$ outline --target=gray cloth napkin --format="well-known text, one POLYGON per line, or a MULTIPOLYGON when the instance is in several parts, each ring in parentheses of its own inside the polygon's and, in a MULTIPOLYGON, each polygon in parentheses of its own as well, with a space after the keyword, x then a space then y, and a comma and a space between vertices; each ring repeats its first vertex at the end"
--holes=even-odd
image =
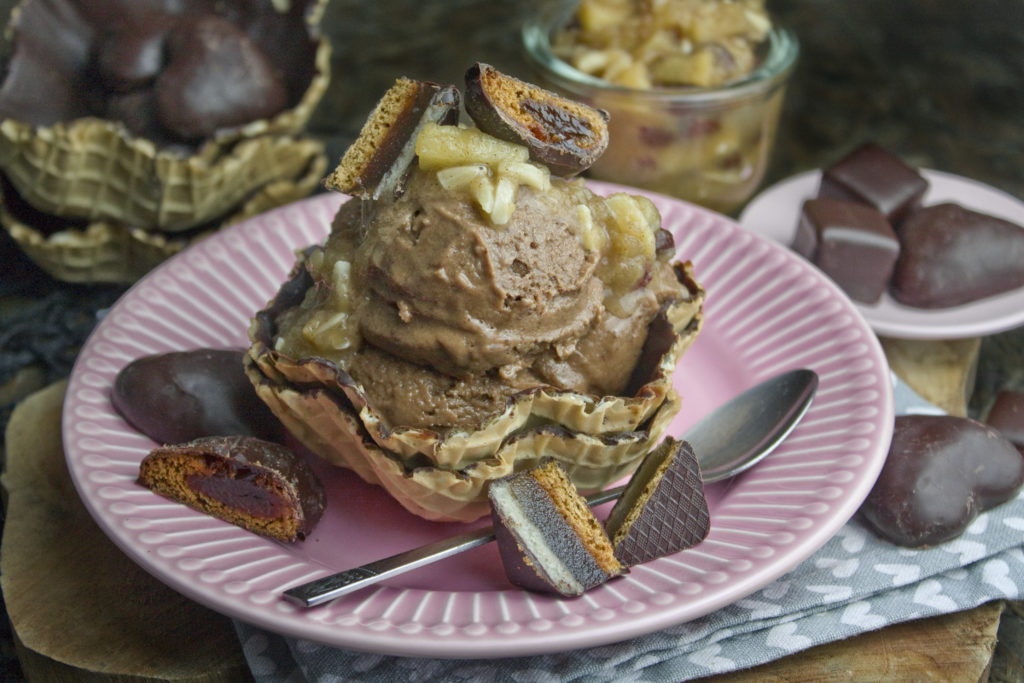
MULTIPOLYGON (((237 621, 235 625, 254 678, 259 682, 422 681, 507 681, 511 682, 600 681, 677 681, 750 667, 800 650, 908 620, 967 609, 995 599, 1019 599, 1024 593, 1024 492, 1017 498, 980 516, 961 537, 933 549, 913 550, 897 547, 875 537, 856 517, 840 529, 822 548, 788 573, 749 596, 704 617, 621 643, 551 655, 485 660, 457 660, 395 657, 344 650, 274 634, 237 621)), ((896 414, 942 413, 893 376, 896 414)))

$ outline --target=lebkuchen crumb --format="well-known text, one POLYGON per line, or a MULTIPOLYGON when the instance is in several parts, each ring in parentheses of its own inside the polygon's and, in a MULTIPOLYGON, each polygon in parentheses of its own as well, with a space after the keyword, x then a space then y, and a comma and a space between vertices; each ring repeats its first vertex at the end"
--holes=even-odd
POLYGON ((545 490, 551 498, 556 508, 572 528, 603 571, 610 575, 616 575, 622 572, 622 567, 602 526, 592 513, 585 499, 580 495, 563 470, 553 462, 532 472, 534 478, 545 490))
POLYGON ((556 176, 571 177, 587 169, 603 154, 609 142, 608 113, 501 73, 488 64, 478 62, 468 69, 465 75, 466 87, 466 110, 479 129, 495 137, 526 146, 533 160, 544 165, 556 176))

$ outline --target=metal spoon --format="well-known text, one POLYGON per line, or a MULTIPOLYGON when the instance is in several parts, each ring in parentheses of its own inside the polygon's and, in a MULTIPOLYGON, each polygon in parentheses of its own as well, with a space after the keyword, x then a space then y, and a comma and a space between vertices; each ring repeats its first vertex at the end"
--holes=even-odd
MULTIPOLYGON (((700 463, 703 481, 710 483, 731 477, 751 467, 773 451, 793 429, 809 407, 818 386, 818 376, 811 370, 801 369, 784 373, 750 388, 719 407, 686 432, 683 438, 691 444, 700 463)), ((426 545, 288 589, 284 593, 286 598, 304 607, 313 607, 385 579, 489 543, 495 539, 493 527, 488 526, 426 545)), ((617 499, 625 487, 621 486, 593 494, 586 499, 591 506, 617 499)))

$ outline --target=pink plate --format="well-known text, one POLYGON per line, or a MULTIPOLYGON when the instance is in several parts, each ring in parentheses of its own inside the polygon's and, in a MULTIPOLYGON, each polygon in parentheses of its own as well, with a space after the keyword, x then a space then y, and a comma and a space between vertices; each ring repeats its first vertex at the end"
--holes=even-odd
MULTIPOLYGON (((810 555, 850 518, 869 491, 883 463, 891 436, 893 410, 889 371, 875 336, 851 304, 830 282, 785 249, 744 229, 725 217, 673 199, 650 194, 708 292, 705 329, 679 366, 675 381, 685 406, 670 430, 677 435, 718 404, 751 385, 787 369, 809 366, 820 375, 819 392, 803 421, 779 449, 757 467, 736 479, 707 487, 713 525, 708 539, 696 548, 637 567, 629 574, 570 601, 516 590, 507 584, 494 544, 412 572, 313 609, 300 609, 280 597, 286 588, 461 531, 465 525, 430 523, 408 514, 378 488, 366 485, 347 471, 315 463, 330 492, 327 512, 311 537, 292 546, 268 540, 163 499, 135 483, 140 460, 155 444, 129 428, 110 406, 109 391, 120 367, 144 354, 203 347, 246 346, 249 317, 272 297, 292 266, 294 249, 323 240, 341 196, 316 196, 240 223, 188 248, 136 284, 110 311, 84 346, 70 379, 63 415, 64 444, 70 472, 84 502, 104 531, 136 562, 179 592, 225 615, 277 632, 334 646, 392 654, 456 658, 518 656, 586 647, 623 640, 707 614, 765 586, 810 555)), ((601 193, 630 189, 596 182, 591 185, 601 193)))
MULTIPOLYGON (((1008 330, 1024 323, 1024 287, 1013 291, 959 306, 943 309, 919 309, 900 304, 886 294, 875 304, 854 303, 877 334, 906 339, 948 339, 982 336, 1008 330)), ((747 229, 787 246, 792 242, 803 201, 816 195, 821 171, 811 171, 789 178, 761 192, 743 211, 739 222, 747 229)), ((951 174, 924 169, 920 172, 929 182, 929 189, 924 198, 925 205, 955 202, 972 209, 1024 225, 1024 204, 1010 195, 982 183, 951 174)))

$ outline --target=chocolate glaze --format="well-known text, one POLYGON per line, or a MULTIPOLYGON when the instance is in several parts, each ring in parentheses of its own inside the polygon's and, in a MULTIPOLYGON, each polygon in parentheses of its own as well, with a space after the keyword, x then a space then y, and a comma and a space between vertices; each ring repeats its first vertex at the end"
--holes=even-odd
POLYGON ((68 1, 60 7, 37 0, 21 4, 14 35, 13 49, 0 90, 0 118, 11 118, 42 126, 89 115, 91 100, 86 94, 94 86, 89 69, 95 29, 72 2, 68 1))
POLYGON ((112 92, 124 92, 148 86, 165 66, 164 44, 167 34, 175 25, 176 17, 168 13, 155 11, 138 16, 128 15, 113 23, 98 30, 93 48, 95 69, 101 85, 112 92))
POLYGON ((994 428, 967 418, 929 415, 905 415, 896 418, 894 434, 886 462, 876 483, 860 509, 861 515, 880 536, 898 545, 910 547, 934 546, 959 536, 980 513, 1013 498, 1024 484, 1024 456, 994 428))
POLYGON ((858 202, 872 206, 882 212, 892 225, 896 226, 911 212, 919 206, 928 187, 927 181, 916 171, 899 158, 877 144, 869 142, 856 149, 844 158, 824 170, 818 192, 818 197, 858 202))
POLYGON ((172 145, 174 141, 163 127, 159 120, 156 97, 152 88, 143 88, 124 92, 111 93, 105 99, 102 106, 105 118, 120 122, 133 134, 142 136, 153 141, 162 141, 167 145, 172 145))
POLYGON ((629 381, 623 393, 628 396, 633 396, 646 384, 654 379, 659 370, 659 362, 671 348, 677 338, 677 334, 667 316, 667 311, 672 303, 666 303, 649 323, 646 335, 637 364, 634 368, 629 381))
POLYGON ((160 444, 179 443, 207 436, 247 435, 280 441, 284 432, 279 422, 257 395, 243 368, 244 351, 231 349, 198 349, 146 356, 131 362, 118 373, 111 394, 111 400, 115 408, 133 427, 160 444))
POLYGON ((289 105, 296 103, 302 97, 314 75, 318 35, 311 21, 311 16, 319 11, 317 7, 319 0, 290 0, 283 12, 274 7, 283 3, 272 0, 217 0, 214 5, 222 12, 223 16, 243 29, 276 71, 283 75, 289 105))
MULTIPOLYGON (((654 380, 661 371, 660 366, 661 360, 674 344, 677 335, 668 316, 668 311, 675 302, 666 302, 652 319, 648 326, 641 351, 623 393, 627 396, 636 396, 645 384, 654 380)), ((676 279, 692 297, 703 296, 703 288, 688 272, 682 263, 674 262, 672 266, 672 271, 676 279)), ((702 325, 702 314, 698 313, 689 323, 689 329, 702 325)), ((692 330, 688 329, 682 332, 687 333, 692 330)))
POLYGON ((710 529, 710 516, 698 462, 690 443, 667 437, 641 464, 607 518, 605 528, 613 543, 616 556, 624 566, 630 567, 689 548, 703 541, 710 529))
POLYGON ((815 264, 852 298, 865 303, 876 303, 886 291, 900 250, 900 244, 895 232, 885 216, 874 207, 853 202, 822 198, 804 201, 792 249, 815 264))
POLYGON ((228 20, 212 14, 181 19, 167 36, 166 51, 167 64, 156 79, 155 90, 159 120, 169 130, 184 140, 200 140, 212 136, 217 130, 237 127, 251 121, 269 117, 285 108, 287 93, 282 76, 246 34, 228 20))
POLYGON ((604 152, 608 144, 608 113, 564 98, 556 94, 528 84, 501 73, 488 64, 476 63, 465 74, 467 112, 481 130, 493 136, 528 147, 532 158, 560 176, 573 176, 589 168, 604 152))
POLYGON ((675 246, 674 237, 671 232, 660 227, 655 233, 655 242, 656 252, 659 256, 664 255, 669 258, 675 255, 676 248, 675 246))
POLYGON ((256 325, 255 340, 270 348, 273 347, 274 339, 278 333, 277 319, 283 312, 300 304, 305 296, 308 289, 314 285, 314 280, 305 266, 305 260, 314 251, 322 248, 318 246, 313 246, 306 249, 289 274, 288 278, 282 285, 274 297, 265 308, 257 312, 255 316, 256 325))
POLYGON ((941 308, 959 305, 1016 289, 1024 285, 1024 227, 950 202, 919 209, 897 229, 902 251, 892 276, 891 293, 896 300, 907 305, 922 308, 941 308))
MULTIPOLYGON (((202 437, 186 443, 157 447, 140 464, 140 483, 163 495, 179 500, 174 491, 182 485, 228 507, 232 515, 218 516, 237 525, 259 532, 260 526, 247 524, 248 518, 263 519, 283 519, 294 518, 297 523, 296 537, 288 540, 302 540, 311 532, 320 518, 326 505, 326 494, 322 483, 304 460, 282 445, 250 436, 202 437), (173 466, 163 468, 161 464, 183 457, 195 466, 193 473, 182 480, 174 479, 182 476, 180 468, 173 466)), ((214 513, 200 498, 196 508, 208 514, 214 513)))

